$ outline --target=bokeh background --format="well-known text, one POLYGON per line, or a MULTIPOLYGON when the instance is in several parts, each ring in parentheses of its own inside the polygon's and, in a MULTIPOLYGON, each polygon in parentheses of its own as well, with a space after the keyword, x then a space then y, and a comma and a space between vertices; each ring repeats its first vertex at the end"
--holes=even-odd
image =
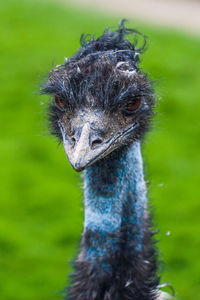
MULTIPOLYGON (((62 299, 62 291, 67 282, 71 268, 69 262, 75 255, 82 228, 83 218, 81 179, 72 169, 68 163, 62 148, 48 132, 45 112, 49 98, 38 94, 39 86, 52 66, 63 63, 64 57, 73 55, 79 47, 79 38, 82 32, 100 35, 105 27, 116 26, 124 15, 115 14, 105 8, 105 13, 89 9, 84 3, 74 6, 66 1, 9 0, 0 2, 0 138, 0 182, 1 186, 0 201, 0 300, 54 300, 62 299)), ((176 29, 151 24, 130 16, 128 26, 137 28, 149 37, 149 48, 142 58, 141 68, 150 74, 152 79, 156 81, 156 89, 158 97, 157 112, 152 128, 143 146, 147 179, 151 181, 149 188, 149 197, 154 208, 155 228, 160 230, 157 236, 159 240, 158 245, 162 261, 160 272, 163 282, 170 282, 177 293, 177 300, 200 300, 200 203, 199 199, 200 165, 200 123, 199 119, 200 109, 200 37, 197 32, 189 33, 176 29)))

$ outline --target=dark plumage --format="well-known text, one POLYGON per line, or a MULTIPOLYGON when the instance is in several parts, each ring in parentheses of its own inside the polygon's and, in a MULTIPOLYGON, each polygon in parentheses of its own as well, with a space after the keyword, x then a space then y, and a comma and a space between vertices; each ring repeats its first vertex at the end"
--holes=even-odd
POLYGON ((81 36, 81 49, 63 64, 58 66, 51 71, 47 82, 43 88, 43 92, 53 96, 50 106, 49 113, 52 132, 62 141, 70 163, 76 171, 84 170, 84 199, 85 211, 84 232, 82 237, 80 254, 74 264, 75 271, 72 277, 72 285, 67 290, 66 300, 156 300, 160 294, 158 290, 157 264, 156 253, 149 223, 149 214, 147 210, 146 188, 143 173, 143 169, 140 148, 140 141, 148 127, 155 99, 151 83, 147 77, 139 68, 139 56, 144 50, 146 41, 144 36, 144 46, 137 50, 137 37, 142 35, 138 31, 124 27, 124 19, 115 32, 107 28, 101 37, 96 39, 92 36, 81 36), (136 38, 132 44, 126 37, 130 34, 136 38))
POLYGON ((133 113, 140 119, 140 126, 135 133, 135 138, 140 138, 143 134, 149 123, 149 118, 152 112, 152 108, 154 101, 152 86, 146 75, 141 72, 138 66, 139 60, 139 56, 144 50, 146 43, 145 37, 143 47, 136 49, 137 41, 137 36, 141 34, 134 30, 124 27, 124 19, 117 30, 113 32, 107 29, 105 30, 104 34, 95 40, 91 35, 90 39, 87 43, 85 35, 81 37, 82 48, 73 56, 63 64, 58 66, 50 72, 48 81, 42 91, 48 94, 55 95, 62 104, 60 108, 53 99, 50 108, 50 117, 52 132, 62 139, 62 136, 57 121, 67 112, 69 118, 75 114, 81 108, 96 108, 106 112, 110 120, 114 119, 119 117, 119 110, 125 114, 119 121, 123 126, 130 121, 130 113, 126 108, 132 101, 134 104, 137 98, 142 102, 138 111, 133 113), (135 42, 131 43, 125 36, 132 33, 135 37, 135 42))

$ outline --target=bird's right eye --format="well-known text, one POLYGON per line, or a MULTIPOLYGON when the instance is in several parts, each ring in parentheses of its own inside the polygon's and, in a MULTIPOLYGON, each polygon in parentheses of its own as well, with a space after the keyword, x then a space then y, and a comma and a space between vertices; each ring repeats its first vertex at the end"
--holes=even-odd
POLYGON ((57 106, 62 110, 64 110, 65 106, 64 101, 58 96, 56 94, 54 99, 57 106))
POLYGON ((141 101, 140 97, 134 97, 131 102, 128 103, 125 110, 125 113, 129 115, 133 114, 139 107, 141 103, 141 101))

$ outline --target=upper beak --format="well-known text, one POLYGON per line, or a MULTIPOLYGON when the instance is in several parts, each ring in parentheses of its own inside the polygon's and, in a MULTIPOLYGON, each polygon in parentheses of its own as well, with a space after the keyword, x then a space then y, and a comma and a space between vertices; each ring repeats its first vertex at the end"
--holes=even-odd
POLYGON ((78 140, 74 139, 74 143, 70 143, 69 139, 67 138, 63 138, 63 143, 66 155, 67 155, 69 161, 72 166, 76 171, 80 171, 94 162, 101 156, 102 156, 105 151, 109 148, 112 143, 112 138, 108 140, 104 141, 103 141, 102 137, 95 132, 91 130, 90 123, 88 122, 86 123, 85 123, 81 131, 81 133, 78 140))

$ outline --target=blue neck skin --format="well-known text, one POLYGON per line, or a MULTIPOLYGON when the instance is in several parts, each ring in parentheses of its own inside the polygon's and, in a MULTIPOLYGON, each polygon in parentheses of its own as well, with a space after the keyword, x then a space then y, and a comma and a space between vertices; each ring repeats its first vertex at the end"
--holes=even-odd
POLYGON ((143 166, 140 146, 140 142, 133 142, 130 146, 112 154, 107 158, 98 162, 84 171, 84 189, 85 209, 84 236, 89 232, 89 238, 83 247, 83 252, 86 259, 93 262, 96 260, 103 259, 109 252, 117 251, 120 229, 127 228, 128 235, 130 240, 135 239, 136 250, 142 250, 142 241, 144 225, 144 221, 146 213, 146 188, 143 173, 143 166))

